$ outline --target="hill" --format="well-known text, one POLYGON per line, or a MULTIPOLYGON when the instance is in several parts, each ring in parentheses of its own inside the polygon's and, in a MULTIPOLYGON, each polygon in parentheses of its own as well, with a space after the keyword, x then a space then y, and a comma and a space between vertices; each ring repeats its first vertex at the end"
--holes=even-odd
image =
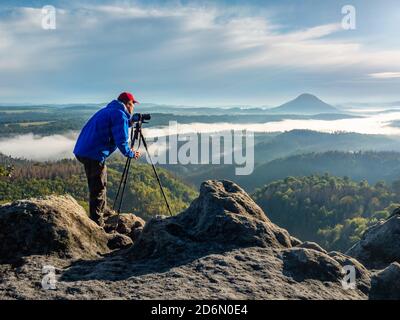
POLYGON ((314 95, 305 93, 300 95, 296 98, 286 103, 274 108, 268 110, 268 111, 276 113, 304 114, 334 113, 339 113, 339 110, 331 105, 327 104, 314 95))
MULTIPOLYGON (((310 169, 302 171, 300 167, 296 172, 287 166, 288 158, 293 157, 297 159, 303 159, 300 155, 304 154, 304 162, 313 158, 309 155, 314 153, 321 154, 334 150, 349 154, 343 156, 341 163, 346 167, 346 161, 354 162, 354 151, 362 151, 369 152, 373 149, 378 154, 382 151, 400 151, 399 140, 394 138, 382 135, 370 135, 340 132, 334 133, 325 133, 308 130, 293 130, 282 133, 255 135, 254 159, 255 169, 251 175, 240 177, 235 174, 235 165, 167 165, 162 166, 182 177, 185 181, 196 185, 207 179, 229 179, 240 183, 246 190, 251 191, 255 188, 276 179, 284 178, 289 175, 307 175, 315 173, 329 173, 340 176, 345 175, 338 171, 331 171, 332 161, 321 170, 311 162, 305 163, 305 168, 310 169), (273 167, 278 169, 279 175, 265 169, 272 160, 276 160, 273 167), (270 179, 269 174, 275 175, 270 179), (288 168, 288 175, 284 172, 288 168)), ((374 182, 381 179, 386 179, 379 173, 393 170, 387 166, 376 171, 372 181, 369 174, 366 179, 374 182)), ((351 170, 349 177, 359 180, 360 176, 354 177, 351 170)), ((333 157, 336 159, 341 157, 342 153, 333 157)), ((361 172, 363 163, 359 163, 361 172)), ((325 157, 330 158, 330 152, 325 157)), ((380 156, 385 158, 385 152, 380 156)), ((350 162, 349 166, 353 166, 350 162)))
MULTIPOLYGON (((322 175, 326 173, 336 176, 342 177, 346 176, 357 181, 367 180, 371 183, 375 183, 382 180, 389 183, 400 178, 400 152, 383 151, 379 152, 369 151, 348 152, 336 151, 300 153, 302 150, 297 150, 300 154, 274 159, 270 161, 256 165, 253 171, 250 175, 239 176, 235 174, 235 165, 226 165, 197 167, 191 168, 182 175, 188 183, 196 184, 203 179, 208 179, 213 178, 218 179, 227 178, 243 186, 248 192, 252 192, 256 189, 275 180, 283 179, 289 176, 306 176, 316 174, 322 175)), ((268 159, 273 156, 272 153, 281 154, 285 154, 289 151, 277 144, 275 150, 271 147, 271 154, 266 154, 263 159, 268 159)), ((256 157, 263 154, 268 149, 256 148, 256 157)), ((173 166, 169 166, 170 171, 180 169, 173 166)))
POLYGON ((366 180, 373 183, 383 180, 389 183, 400 177, 400 153, 396 152, 375 152, 369 151, 351 152, 329 151, 321 153, 311 153, 296 155, 281 159, 277 159, 265 164, 256 167, 251 175, 247 176, 237 176, 234 180, 243 185, 248 190, 252 190, 267 183, 290 176, 306 176, 314 174, 323 174, 328 173, 331 175, 342 177, 346 176, 354 180, 359 181, 366 180))
POLYGON ((272 221, 287 229, 291 234, 302 239, 308 239, 316 242, 328 249, 344 252, 358 241, 367 228, 375 224, 381 219, 387 218, 400 204, 400 197, 399 180, 391 185, 380 182, 370 186, 367 181, 355 182, 348 178, 340 178, 328 175, 319 176, 314 175, 305 177, 290 177, 272 182, 257 190, 252 196, 264 211, 268 213, 272 221))

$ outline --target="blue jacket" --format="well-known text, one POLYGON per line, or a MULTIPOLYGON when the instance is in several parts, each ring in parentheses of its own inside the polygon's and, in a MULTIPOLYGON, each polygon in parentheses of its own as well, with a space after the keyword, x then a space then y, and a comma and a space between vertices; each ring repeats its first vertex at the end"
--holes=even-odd
POLYGON ((77 156, 85 157, 102 162, 118 148, 124 156, 133 158, 134 154, 130 149, 128 140, 129 138, 130 115, 123 104, 117 100, 113 100, 104 108, 95 113, 88 121, 83 128, 76 143, 73 153, 77 156))

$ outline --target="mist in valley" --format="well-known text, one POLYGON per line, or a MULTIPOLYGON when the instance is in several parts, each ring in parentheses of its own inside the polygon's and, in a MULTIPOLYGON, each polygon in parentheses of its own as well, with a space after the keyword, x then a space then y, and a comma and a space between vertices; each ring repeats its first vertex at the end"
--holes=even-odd
MULTIPOLYGON (((283 132, 298 129, 310 130, 327 133, 340 132, 353 132, 363 134, 385 135, 390 136, 396 139, 400 137, 400 127, 390 125, 400 118, 400 111, 398 112, 383 112, 376 114, 363 114, 363 117, 357 118, 333 120, 297 120, 289 119, 264 123, 250 123, 246 124, 230 123, 201 123, 179 124, 170 126, 154 127, 143 127, 143 133, 149 142, 151 154, 155 152, 165 152, 166 146, 159 143, 158 145, 152 145, 152 141, 156 141, 160 137, 174 135, 182 135, 194 133, 206 133, 211 134, 234 130, 238 132, 245 130, 248 132, 260 133, 283 132)), ((76 131, 72 131, 65 134, 58 134, 45 136, 37 135, 30 133, 21 135, 17 135, 10 138, 0 138, 0 152, 6 155, 18 158, 22 158, 39 161, 56 160, 74 157, 72 151, 79 133, 76 131)))

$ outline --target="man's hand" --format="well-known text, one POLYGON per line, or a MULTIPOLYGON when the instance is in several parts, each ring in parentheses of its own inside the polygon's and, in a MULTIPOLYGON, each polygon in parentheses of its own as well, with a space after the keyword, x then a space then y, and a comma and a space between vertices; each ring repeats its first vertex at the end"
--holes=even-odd
POLYGON ((135 151, 134 148, 131 148, 131 149, 134 154, 134 159, 136 159, 136 160, 140 157, 141 153, 139 151, 135 151))

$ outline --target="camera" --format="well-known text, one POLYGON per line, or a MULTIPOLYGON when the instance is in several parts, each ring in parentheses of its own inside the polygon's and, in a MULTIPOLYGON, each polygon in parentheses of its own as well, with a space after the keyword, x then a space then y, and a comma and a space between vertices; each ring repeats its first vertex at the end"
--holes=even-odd
POLYGON ((136 113, 131 117, 131 122, 142 122, 147 120, 147 121, 151 119, 151 115, 150 114, 146 114, 136 113))

